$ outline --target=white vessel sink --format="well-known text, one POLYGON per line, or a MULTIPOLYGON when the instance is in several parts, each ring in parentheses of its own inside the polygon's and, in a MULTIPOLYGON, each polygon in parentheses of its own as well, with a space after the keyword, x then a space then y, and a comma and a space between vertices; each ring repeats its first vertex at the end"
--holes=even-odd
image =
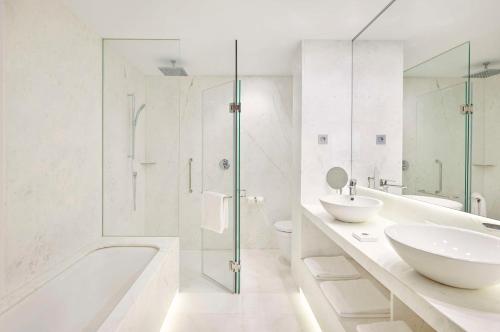
POLYGON ((353 196, 353 197, 346 195, 331 195, 319 199, 321 203, 327 212, 337 219, 346 222, 363 222, 367 221, 376 214, 383 207, 383 202, 374 198, 362 196, 353 196))
POLYGON ((432 225, 413 225, 394 225, 386 228, 385 233, 393 247, 402 259, 424 276, 441 283, 458 288, 476 289, 491 286, 500 282, 500 238, 473 231, 451 227, 432 225))
POLYGON ((404 195, 404 197, 436 205, 456 210, 463 211, 463 204, 449 199, 436 197, 429 196, 415 195, 404 195))

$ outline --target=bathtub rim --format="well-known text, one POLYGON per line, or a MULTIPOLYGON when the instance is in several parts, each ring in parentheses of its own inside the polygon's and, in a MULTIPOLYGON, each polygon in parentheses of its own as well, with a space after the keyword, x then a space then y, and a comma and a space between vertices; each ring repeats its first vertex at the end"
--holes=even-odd
POLYGON ((172 247, 178 245, 178 237, 102 237, 90 244, 82 248, 75 254, 48 270, 7 294, 0 300, 0 317, 49 282, 70 268, 79 261, 86 256, 97 250, 115 247, 149 247, 157 250, 147 264, 143 270, 124 295, 112 310, 105 322, 110 318, 133 289, 133 293, 137 295, 138 291, 136 284, 143 284, 146 278, 151 279, 153 270, 152 264, 159 266, 163 258, 172 247))

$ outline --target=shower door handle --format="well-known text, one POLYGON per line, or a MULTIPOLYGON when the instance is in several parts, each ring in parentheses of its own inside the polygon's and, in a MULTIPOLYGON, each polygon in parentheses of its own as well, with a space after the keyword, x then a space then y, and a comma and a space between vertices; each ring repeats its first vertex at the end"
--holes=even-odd
POLYGON ((193 192, 192 185, 192 168, 193 158, 189 158, 188 163, 188 189, 189 193, 191 193, 193 192))

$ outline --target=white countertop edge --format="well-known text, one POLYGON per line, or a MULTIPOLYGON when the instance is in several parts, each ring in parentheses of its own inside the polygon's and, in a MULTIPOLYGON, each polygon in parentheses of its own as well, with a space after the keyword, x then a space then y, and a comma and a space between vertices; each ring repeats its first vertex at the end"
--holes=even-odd
POLYGON ((390 245, 383 232, 385 227, 396 223, 378 216, 369 222, 354 224, 335 221, 320 205, 310 205, 303 205, 303 214, 364 268, 400 299, 434 328, 440 331, 476 331, 487 332, 500 331, 500 286, 479 290, 462 290, 437 283, 426 278, 417 273, 401 259, 390 245), (379 237, 377 242, 358 242, 351 234, 356 231, 367 231, 379 237))

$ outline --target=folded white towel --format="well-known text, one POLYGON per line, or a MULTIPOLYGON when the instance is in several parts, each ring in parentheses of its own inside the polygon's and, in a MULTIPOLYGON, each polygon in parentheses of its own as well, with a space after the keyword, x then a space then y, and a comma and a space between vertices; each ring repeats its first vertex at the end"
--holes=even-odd
POLYGON ((354 266, 343 256, 337 256, 333 257, 313 257, 305 258, 304 262, 310 271, 313 276, 317 279, 322 280, 338 280, 357 279, 361 277, 361 276, 354 266))
POLYGON ((392 321, 390 322, 381 322, 369 324, 357 325, 357 332, 413 332, 404 321, 392 321))
POLYGON ((385 318, 390 316, 390 304, 388 299, 367 279, 356 279, 358 280, 335 281, 329 281, 321 282, 320 286, 325 296, 336 311, 341 317, 364 318, 385 318))
POLYGON ((225 194, 218 193, 209 191, 205 191, 202 195, 202 213, 201 228, 222 234, 228 227, 229 223, 229 196, 225 194))

